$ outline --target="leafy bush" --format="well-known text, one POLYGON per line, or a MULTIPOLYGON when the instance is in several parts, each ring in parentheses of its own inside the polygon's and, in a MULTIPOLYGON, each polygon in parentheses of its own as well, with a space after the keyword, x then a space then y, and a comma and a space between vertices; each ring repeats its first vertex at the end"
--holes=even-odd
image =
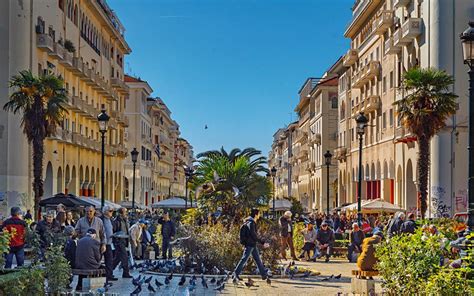
MULTIPOLYGON (((187 225, 182 231, 185 236, 191 237, 181 243, 184 253, 185 259, 189 262, 196 262, 200 267, 202 263, 207 269, 211 269, 215 266, 221 269, 232 271, 235 267, 242 256, 243 248, 239 241, 239 235, 240 225, 225 225, 218 223, 214 225, 207 225, 199 226, 187 225)), ((270 243, 270 248, 264 250, 260 248, 263 253, 262 260, 267 267, 273 267, 277 264, 276 259, 278 256, 278 248, 277 225, 272 221, 259 221, 258 229, 262 239, 270 243)), ((256 270, 253 260, 249 260, 246 269, 247 272, 256 270)))
POLYGON ((44 272, 37 267, 29 266, 31 267, 20 268, 6 274, 0 275, 0 295, 44 295, 44 272))
POLYGON ((431 295, 469 295, 470 293, 469 283, 466 279, 466 272, 461 269, 452 269, 444 267, 437 273, 432 275, 429 279, 426 285, 426 294, 431 295))
POLYGON ((389 295, 413 295, 422 293, 426 290, 426 286, 428 279, 439 271, 440 267, 440 260, 442 252, 440 240, 442 239, 440 235, 428 236, 422 240, 423 231, 419 230, 414 235, 399 235, 394 237, 389 241, 383 243, 376 248, 376 255, 378 259, 377 268, 384 279, 383 285, 389 295))
POLYGON ((67 39, 66 39, 64 43, 64 48, 69 52, 74 53, 76 50, 74 45, 72 41, 67 39))
POLYGON ((302 233, 301 233, 305 228, 305 224, 302 222, 298 222, 294 224, 293 238, 293 242, 295 250, 295 251, 297 254, 301 252, 304 245, 304 238, 302 233))
MULTIPOLYGON (((14 233, 12 231, 12 233, 5 231, 1 232, 0 233, 0 254, 4 254, 9 252, 9 250, 10 240, 14 233)), ((0 256, 0 268, 3 268, 5 264, 5 258, 4 256, 0 256)))
POLYGON ((58 246, 53 246, 46 251, 45 274, 48 284, 48 289, 50 293, 56 294, 66 289, 69 283, 69 279, 71 274, 71 269, 69 264, 65 257, 64 257, 62 248, 58 246))

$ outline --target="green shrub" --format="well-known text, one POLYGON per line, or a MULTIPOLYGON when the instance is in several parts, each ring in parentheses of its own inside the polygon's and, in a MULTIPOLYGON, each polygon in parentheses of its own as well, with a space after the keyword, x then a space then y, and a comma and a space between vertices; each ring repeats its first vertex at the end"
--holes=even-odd
MULTIPOLYGON (((0 254, 4 254, 9 252, 9 250, 10 240, 13 234, 13 233, 8 232, 6 231, 2 231, 4 232, 0 232, 0 254)), ((0 268, 4 269, 3 268, 5 264, 5 258, 4 256, 0 256, 0 268)))
POLYGON ((64 256, 62 248, 58 246, 53 246, 46 251, 45 274, 48 284, 48 290, 50 293, 57 294, 65 290, 69 283, 69 279, 71 274, 71 270, 70 266, 68 262, 64 256))
POLYGON ((461 269, 452 269, 444 267, 437 273, 432 275, 429 279, 426 285, 426 294, 429 295, 470 295, 470 289, 468 281, 466 279, 466 274, 465 270, 461 269))
POLYGON ((399 235, 394 237, 388 242, 384 242, 376 248, 376 255, 378 259, 377 268, 384 280, 383 285, 389 295, 413 295, 423 293, 426 289, 428 279, 439 271, 440 267, 440 260, 442 252, 440 241, 442 237, 438 235, 432 236, 428 236, 422 240, 423 231, 419 230, 414 235, 399 235))
POLYGON ((8 273, 0 275, 0 295, 44 295, 44 272, 37 267, 29 266, 31 267, 20 268, 8 273))
POLYGON ((304 238, 302 233, 301 233, 305 228, 305 226, 303 222, 298 222, 294 224, 293 238, 293 242, 295 250, 295 251, 297 254, 301 252, 304 245, 304 238))
POLYGON ((66 39, 64 43, 64 48, 69 52, 74 53, 76 50, 74 45, 72 41, 67 39, 66 39))

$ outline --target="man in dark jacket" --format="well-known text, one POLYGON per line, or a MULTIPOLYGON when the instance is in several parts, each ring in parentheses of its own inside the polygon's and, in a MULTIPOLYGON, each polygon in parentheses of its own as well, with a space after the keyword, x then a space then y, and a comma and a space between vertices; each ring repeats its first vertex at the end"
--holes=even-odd
POLYGON ((16 256, 17 266, 23 266, 24 262, 25 231, 27 226, 25 221, 20 218, 21 212, 20 207, 11 207, 11 217, 4 221, 2 225, 2 231, 14 232, 13 236, 11 237, 9 247, 10 247, 9 252, 6 256, 6 261, 5 268, 11 268, 13 260, 13 256, 16 256))
POLYGON ((169 212, 165 212, 163 216, 158 221, 162 226, 161 232, 162 236, 162 253, 163 259, 172 259, 172 248, 171 241, 173 240, 176 233, 174 222, 170 220, 169 212))
MULTIPOLYGON (((76 258, 80 258, 80 260, 76 260, 75 264, 76 269, 91 270, 96 270, 100 268, 101 264, 101 246, 100 242, 95 239, 97 234, 95 228, 89 228, 87 231, 85 236, 78 241, 76 251, 76 258)), ((75 290, 82 290, 82 284, 83 276, 79 276, 78 282, 75 290)))
POLYGON ((115 252, 112 269, 113 271, 120 262, 123 270, 122 278, 131 278, 129 271, 128 257, 127 248, 129 244, 129 225, 127 217, 127 208, 120 208, 118 211, 118 215, 115 219, 113 225, 113 230, 114 234, 113 239, 113 244, 115 248, 115 252))
POLYGON ((263 264, 261 260, 257 246, 257 242, 263 245, 263 248, 268 248, 269 244, 260 239, 257 234, 257 228, 256 223, 259 218, 259 209, 252 209, 250 216, 245 221, 243 227, 248 227, 248 235, 243 242, 244 247, 243 254, 233 273, 233 280, 235 284, 240 280, 239 276, 241 273, 251 254, 256 264, 263 279, 267 279, 268 275, 266 269, 263 264))
POLYGON ((287 246, 289 247, 291 255, 293 260, 298 260, 295 253, 293 242, 293 228, 292 221, 291 219, 292 215, 291 211, 286 211, 283 216, 281 216, 279 220, 280 232, 281 247, 280 251, 282 259, 286 260, 286 250, 287 246))
POLYGON ((405 216, 406 215, 402 212, 397 212, 391 220, 387 226, 387 234, 388 238, 400 233, 401 227, 404 222, 405 216))
POLYGON ((326 259, 325 262, 329 262, 329 259, 332 254, 332 248, 335 240, 335 236, 333 230, 329 228, 327 221, 323 221, 320 228, 317 233, 317 240, 319 244, 319 248, 321 251, 325 251, 326 255, 326 259))
MULTIPOLYGON (((64 234, 67 236, 67 240, 65 245, 64 248, 64 256, 67 260, 71 268, 74 269, 75 267, 75 260, 77 245, 77 241, 74 227, 70 226, 66 226, 64 230, 64 234)), ((73 276, 71 276, 70 279, 70 283, 68 286, 69 290, 71 288, 70 285, 71 284, 73 280, 73 276)))
POLYGON ((51 244, 55 235, 61 231, 60 225, 54 218, 54 211, 48 211, 44 219, 38 222, 36 229, 39 235, 40 239, 40 247, 41 255, 43 256, 45 251, 51 244))
POLYGON ((149 232, 149 227, 150 223, 146 222, 142 232, 142 239, 141 243, 142 249, 142 256, 144 257, 146 253, 148 247, 152 247, 156 255, 160 254, 159 253, 159 248, 154 238, 153 233, 149 232))
POLYGON ((414 234, 417 227, 416 224, 415 220, 415 216, 413 213, 409 213, 407 216, 407 221, 403 222, 403 223, 401 226, 400 232, 403 233, 407 233, 414 234))
POLYGON ((364 231, 360 230, 358 223, 353 223, 352 227, 352 231, 349 233, 349 237, 350 243, 348 247, 348 253, 347 257, 349 261, 349 262, 353 262, 352 257, 353 252, 355 251, 359 253, 362 251, 361 246, 365 237, 364 231))

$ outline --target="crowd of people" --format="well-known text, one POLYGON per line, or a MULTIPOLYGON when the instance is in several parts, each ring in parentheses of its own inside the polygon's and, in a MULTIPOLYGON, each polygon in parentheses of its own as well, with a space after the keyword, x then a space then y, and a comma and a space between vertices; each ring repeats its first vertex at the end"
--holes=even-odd
MULTIPOLYGON (((59 236, 65 236, 64 255, 72 269, 85 270, 92 270, 105 269, 106 281, 118 281, 113 272, 120 264, 123 278, 131 278, 130 271, 130 265, 133 260, 149 258, 153 259, 159 256, 160 247, 156 241, 155 236, 157 225, 161 224, 162 258, 167 259, 172 259, 172 242, 176 234, 175 223, 170 219, 170 215, 167 211, 161 214, 148 212, 142 214, 133 221, 129 221, 129 214, 127 208, 120 208, 116 210, 109 206, 104 206, 100 214, 93 205, 85 208, 84 215, 76 220, 72 211, 68 211, 61 203, 56 207, 56 211, 51 210, 47 212, 40 221, 34 221, 29 211, 23 216, 21 209, 17 207, 11 208, 11 217, 2 222, 2 231, 9 231, 12 235, 9 245, 9 251, 6 255, 5 268, 12 268, 14 256, 18 266, 23 266, 25 259, 26 233, 28 227, 39 236, 39 258, 43 260, 45 252, 53 245, 53 240, 59 236), (25 220, 31 220, 29 226, 25 220)), ((82 290, 82 276, 79 276, 76 290, 82 290)))

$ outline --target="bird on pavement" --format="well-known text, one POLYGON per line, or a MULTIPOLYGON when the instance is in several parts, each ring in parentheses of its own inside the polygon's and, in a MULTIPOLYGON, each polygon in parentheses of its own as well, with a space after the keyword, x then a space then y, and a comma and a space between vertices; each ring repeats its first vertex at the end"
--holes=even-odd
POLYGON ((183 286, 186 281, 186 276, 183 274, 178 284, 179 286, 183 286))
POLYGON ((171 284, 170 283, 169 277, 166 277, 164 283, 167 285, 171 284))
POLYGON ((137 288, 130 294, 133 295, 139 295, 139 294, 141 291, 142 289, 140 284, 138 287, 137 285, 137 288))
POLYGON ((224 288, 225 290, 225 283, 221 283, 223 284, 218 287, 213 290, 215 290, 221 292, 224 288))
POLYGON ((159 283, 158 279, 155 279, 155 285, 159 288, 164 284, 160 282, 159 283))
POLYGON ((321 281, 329 281, 330 277, 326 277, 326 278, 321 279, 321 281))
POLYGON ((149 283, 147 288, 149 292, 156 292, 156 291, 152 285, 150 284, 152 283, 149 283))
POLYGON ((333 274, 328 278, 330 279, 334 278, 334 274, 333 274))
POLYGON ((334 277, 336 279, 340 279, 342 275, 343 274, 340 274, 334 277))
POLYGON ((144 283, 148 283, 147 284, 151 282, 152 278, 152 276, 148 277, 150 278, 145 279, 144 283))
POLYGON ((132 278, 132 283, 134 286, 138 286, 140 284, 141 276, 140 274, 137 278, 132 278))
POLYGON ((211 284, 215 284, 216 282, 216 278, 212 278, 209 283, 211 284))
POLYGON ((208 287, 207 281, 206 280, 204 276, 202 278, 202 282, 201 282, 203 286, 203 287, 207 289, 208 287))

